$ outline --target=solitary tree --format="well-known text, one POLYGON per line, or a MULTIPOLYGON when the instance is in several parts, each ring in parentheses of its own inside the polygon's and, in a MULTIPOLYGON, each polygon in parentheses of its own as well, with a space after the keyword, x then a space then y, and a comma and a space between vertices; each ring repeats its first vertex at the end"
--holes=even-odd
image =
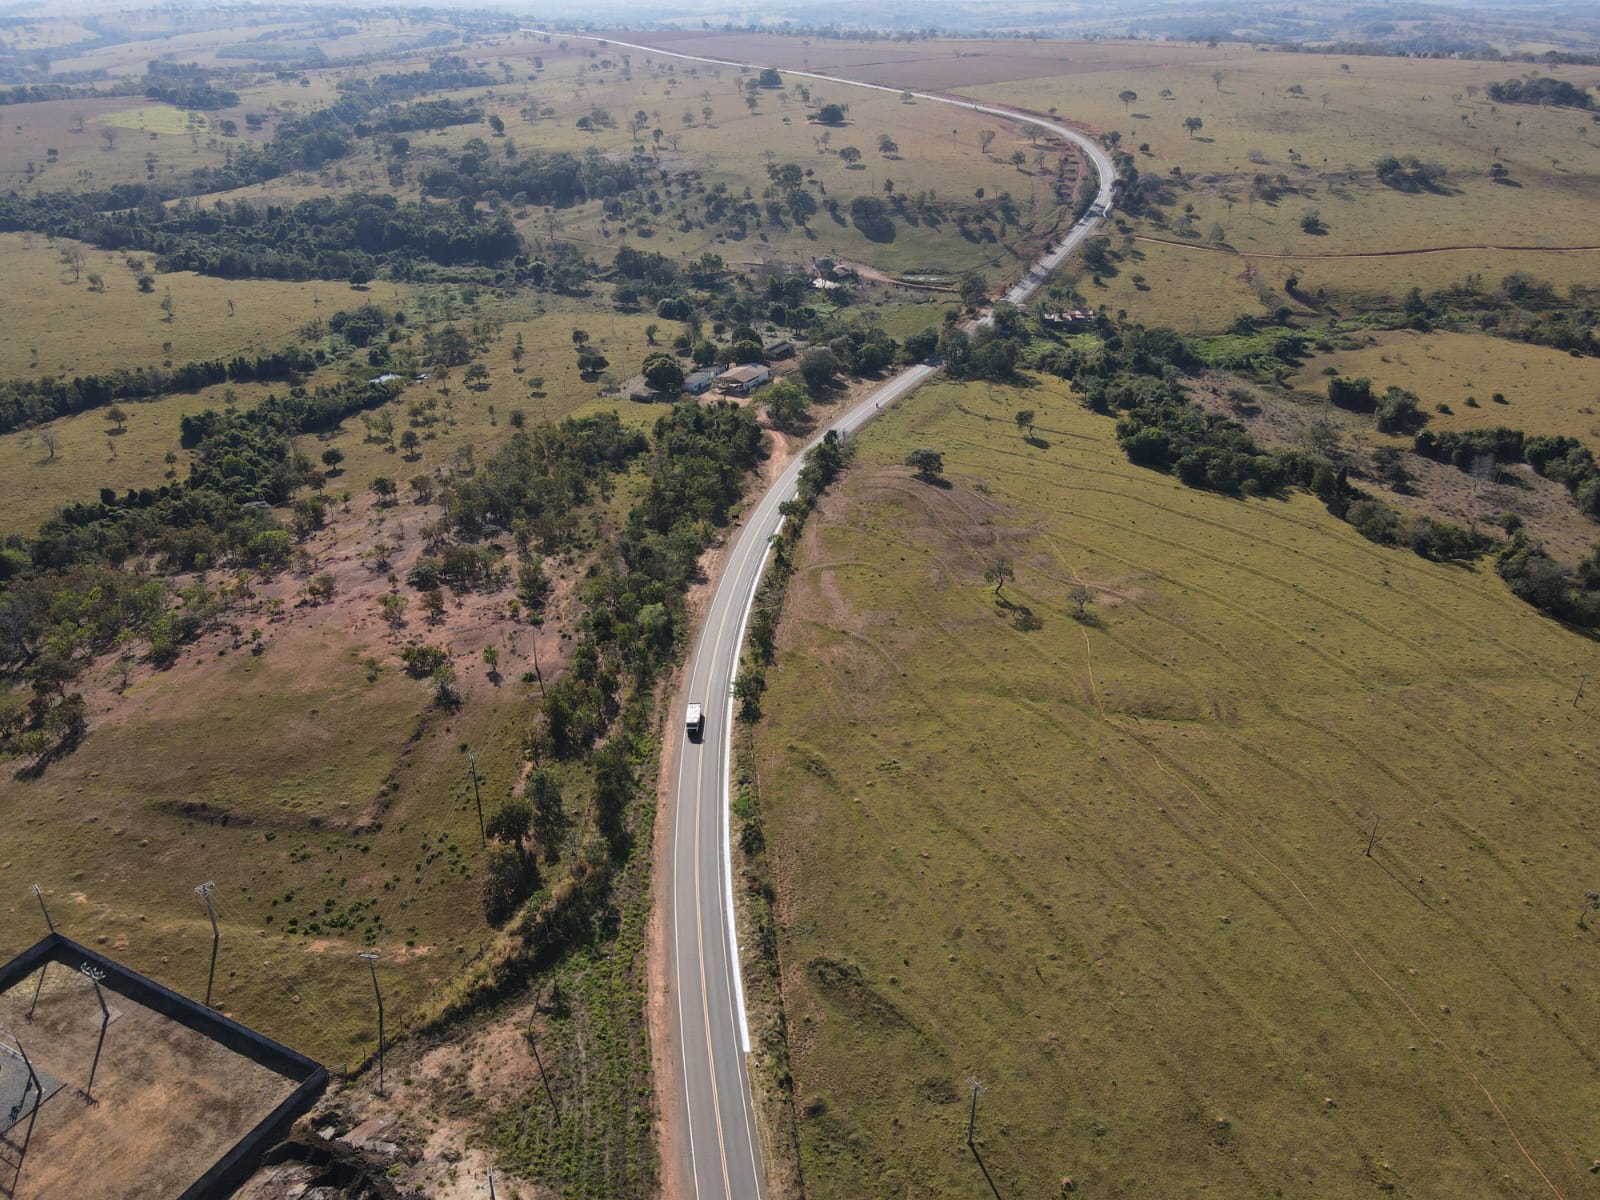
POLYGON ((1125 111, 1127 111, 1132 102, 1136 101, 1138 97, 1137 93, 1130 89, 1125 89, 1119 93, 1118 99, 1124 104, 1125 111))
POLYGON ((848 167, 853 166, 861 160, 862 156, 862 152, 854 146, 846 146, 841 148, 838 152, 839 157, 848 167))
POLYGON ((398 490, 394 479, 387 476, 378 476, 371 481, 370 489, 379 501, 380 505, 386 506, 391 503, 398 490))
POLYGON ((981 152, 987 154, 990 146, 997 136, 997 131, 990 129, 984 129, 979 132, 978 137, 981 152))
POLYGON ((941 452, 928 448, 919 448, 907 454, 904 461, 907 466, 913 468, 918 478, 926 482, 938 482, 942 477, 943 464, 941 452))
POLYGON ((891 156, 897 154, 898 150, 898 146, 894 139, 888 134, 878 134, 877 144, 880 154, 887 156, 891 156))
POLYGON ((126 426, 127 414, 119 405, 113 405, 107 412, 108 419, 112 421, 117 433, 123 432, 126 426))
POLYGON ((1196 116, 1191 116, 1184 119, 1183 124, 1190 138, 1203 127, 1203 123, 1202 119, 1196 116))
POLYGON ((1093 601, 1093 592, 1087 585, 1080 583, 1074 585, 1069 593, 1069 598, 1076 608, 1076 618, 1081 619, 1086 616, 1087 606, 1093 601))
POLYGON ((101 128, 100 134, 106 144, 107 151, 114 149, 116 143, 121 132, 113 127, 107 126, 101 128))
POLYGON ((1035 418, 1035 410, 1025 409, 1017 411, 1014 418, 1019 431, 1026 436, 1031 436, 1035 418))
POLYGON ((337 469, 344 458, 342 451, 335 447, 326 448, 321 457, 322 462, 332 471, 337 469))
POLYGON ((995 557, 985 571, 984 577, 986 582, 994 584, 994 593, 997 598, 1001 596, 1003 587, 1008 582, 1015 581, 1015 572, 1014 567, 1009 557, 1002 554, 995 557))
POLYGON ((416 431, 408 428, 404 431, 399 440, 400 446, 408 458, 414 458, 420 446, 420 438, 416 431))

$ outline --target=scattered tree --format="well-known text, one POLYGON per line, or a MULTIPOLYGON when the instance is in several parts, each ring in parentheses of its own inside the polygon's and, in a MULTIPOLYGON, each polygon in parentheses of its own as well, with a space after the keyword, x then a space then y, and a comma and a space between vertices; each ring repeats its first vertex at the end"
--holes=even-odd
POLYGON ((1129 89, 1120 92, 1118 98, 1124 105, 1125 111, 1127 111, 1132 102, 1136 101, 1139 98, 1137 92, 1129 89))
POLYGON ((383 620, 393 632, 398 633, 403 627, 408 600, 406 596, 395 592, 384 593, 380 600, 380 607, 383 620))
POLYGON ((1196 116, 1189 116, 1184 119, 1183 125, 1191 139, 1203 126, 1203 120, 1196 116))

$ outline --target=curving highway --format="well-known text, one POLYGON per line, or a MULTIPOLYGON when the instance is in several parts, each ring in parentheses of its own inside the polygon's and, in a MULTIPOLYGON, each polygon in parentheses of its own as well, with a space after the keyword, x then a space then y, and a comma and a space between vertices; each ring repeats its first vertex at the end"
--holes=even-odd
MULTIPOLYGON (((750 511, 733 542, 686 666, 684 685, 666 735, 683 739, 670 810, 674 817, 668 859, 659 866, 666 876, 669 986, 680 1077, 676 1113, 669 1110, 666 1119, 680 1123, 684 1162, 666 1164, 683 1184, 677 1191, 696 1200, 762 1200, 765 1194, 760 1145, 747 1072, 749 1042, 738 957, 728 833, 733 687, 746 625, 773 536, 782 525, 781 505, 796 496, 803 457, 798 456, 750 511), (700 740, 684 739, 684 710, 690 701, 705 705, 705 727, 700 740)), ((916 99, 952 105, 1006 119, 1029 121, 1076 144, 1094 165, 1100 189, 1089 213, 1001 298, 1021 305, 1110 212, 1114 167, 1102 148, 1080 133, 1034 113, 914 91, 916 99)), ((851 433, 935 374, 937 365, 923 364, 902 371, 842 414, 806 447, 832 432, 851 433)), ((581 38, 648 53, 730 67, 752 65, 673 52, 609 38, 581 38)), ((905 89, 780 68, 784 74, 896 94, 905 89)))

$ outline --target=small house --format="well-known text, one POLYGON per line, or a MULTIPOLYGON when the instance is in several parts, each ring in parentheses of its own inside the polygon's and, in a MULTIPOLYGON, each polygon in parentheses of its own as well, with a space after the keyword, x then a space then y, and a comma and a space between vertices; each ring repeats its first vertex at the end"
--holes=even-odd
POLYGON ((717 376, 717 372, 711 368, 706 368, 689 373, 684 379, 683 390, 692 395, 701 395, 710 389, 717 376))
POLYGON ((763 344, 763 355, 769 360, 791 358, 795 351, 794 343, 786 339, 774 339, 763 344))
POLYGON ((758 364, 749 364, 736 367, 724 372, 715 379, 716 386, 723 391, 746 395, 750 394, 754 389, 770 381, 770 370, 766 366, 758 364))

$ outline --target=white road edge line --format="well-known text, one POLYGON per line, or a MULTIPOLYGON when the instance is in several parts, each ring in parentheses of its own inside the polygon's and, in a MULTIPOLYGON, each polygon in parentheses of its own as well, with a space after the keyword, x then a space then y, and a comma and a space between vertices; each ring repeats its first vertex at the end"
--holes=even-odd
MULTIPOLYGON (((732 957, 730 967, 734 986, 735 1010, 739 1022, 742 1052, 748 1055, 751 1050, 742 980, 742 969, 737 934, 731 860, 731 747, 735 696, 731 685, 727 701, 727 717, 723 731, 723 802, 721 806, 723 867, 729 943, 732 957)), ((772 550, 770 538, 765 541, 763 551, 755 573, 753 586, 746 598, 735 643, 734 669, 732 682, 736 683, 748 623, 772 550)), ((781 517, 772 537, 781 532, 784 522, 781 517)))

